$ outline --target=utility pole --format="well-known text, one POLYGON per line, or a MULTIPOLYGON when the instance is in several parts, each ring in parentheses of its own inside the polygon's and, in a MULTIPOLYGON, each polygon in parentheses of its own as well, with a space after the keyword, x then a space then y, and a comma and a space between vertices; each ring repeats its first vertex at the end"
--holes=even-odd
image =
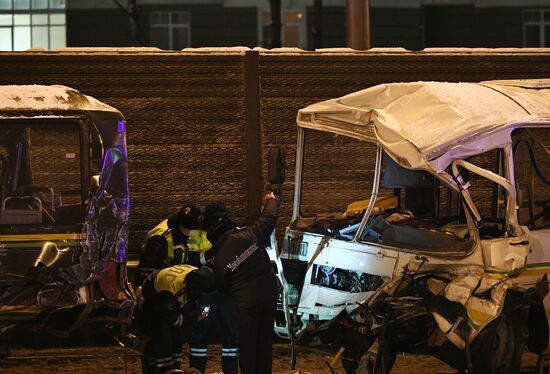
POLYGON ((366 50, 371 48, 370 27, 370 0, 346 0, 346 23, 347 47, 359 50, 366 50))
POLYGON ((140 46, 139 35, 139 12, 137 4, 137 0, 128 0, 126 7, 121 4, 118 0, 113 0, 117 6, 127 14, 129 18, 131 36, 132 40, 132 46, 140 46))
POLYGON ((281 36, 281 30, 282 26, 281 19, 281 0, 270 0, 271 25, 271 43, 270 48, 278 48, 282 47, 281 36))
POLYGON ((313 49, 317 49, 322 48, 322 0, 314 0, 312 12, 312 27, 311 31, 312 35, 313 49))

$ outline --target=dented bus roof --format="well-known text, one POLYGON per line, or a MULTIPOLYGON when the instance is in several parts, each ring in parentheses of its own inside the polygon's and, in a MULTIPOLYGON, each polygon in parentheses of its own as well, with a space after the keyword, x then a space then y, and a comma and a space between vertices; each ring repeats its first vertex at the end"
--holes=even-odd
POLYGON ((60 85, 53 85, 49 86, 43 85, 18 85, 16 86, 0 86, 0 111, 33 111, 42 112, 66 110, 83 111, 103 111, 118 112, 118 110, 91 97, 87 96, 72 88, 60 85))
POLYGON ((344 135, 362 140, 380 143, 388 154, 403 166, 440 172, 446 168, 452 159, 463 158, 506 144, 509 139, 510 128, 515 128, 527 123, 531 126, 550 126, 550 79, 534 79, 530 80, 514 80, 488 81, 476 83, 423 82, 393 83, 379 85, 338 98, 314 104, 300 110, 297 117, 297 126, 344 135))

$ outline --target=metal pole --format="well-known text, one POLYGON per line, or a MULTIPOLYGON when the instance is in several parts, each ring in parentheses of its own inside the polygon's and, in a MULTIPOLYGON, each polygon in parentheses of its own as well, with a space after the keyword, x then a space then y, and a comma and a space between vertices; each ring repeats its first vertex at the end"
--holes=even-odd
POLYGON ((247 180, 248 198, 247 223, 251 223, 256 220, 260 213, 262 204, 263 188, 262 158, 260 112, 260 96, 259 73, 259 55, 257 51, 246 51, 244 60, 245 70, 246 106, 246 128, 247 150, 247 180))
POLYGON ((379 190, 380 181, 381 169, 383 154, 383 150, 381 146, 377 144, 377 149, 374 174, 373 185, 369 203, 363 217, 359 227, 357 231, 353 240, 355 242, 361 241, 361 237, 373 210, 376 204, 376 200, 378 196, 379 190))
POLYGON ((369 49, 371 44, 370 41, 370 0, 346 0, 346 23, 347 47, 359 50, 369 49))
POLYGON ((362 11, 363 15, 362 20, 362 33, 363 47, 367 50, 371 48, 370 22, 370 0, 362 0, 362 11))
POLYGON ((359 49, 359 44, 357 38, 357 26, 359 22, 357 18, 358 13, 357 10, 358 0, 346 0, 346 46, 350 48, 359 49))
POLYGON ((305 129, 301 127, 298 127, 297 138, 296 156, 295 157, 296 161, 295 174, 295 185, 293 207, 293 212, 291 222, 294 223, 300 216, 300 212, 302 184, 302 176, 304 155, 305 139, 305 129))
POLYGON ((312 24, 313 24, 311 32, 312 33, 313 49, 317 49, 322 48, 322 0, 314 0, 313 9, 313 20, 312 24))
POLYGON ((271 22, 271 27, 272 31, 270 48, 278 48, 282 47, 281 36, 281 30, 282 26, 281 19, 281 0, 270 0, 271 22))

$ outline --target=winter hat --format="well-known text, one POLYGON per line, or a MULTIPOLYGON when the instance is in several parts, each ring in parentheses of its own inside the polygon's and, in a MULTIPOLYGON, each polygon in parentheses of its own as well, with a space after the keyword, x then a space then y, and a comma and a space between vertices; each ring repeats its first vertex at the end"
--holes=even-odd
POLYGON ((175 218, 178 226, 182 226, 189 229, 197 229, 201 223, 202 220, 201 211, 199 208, 192 204, 186 204, 181 207, 175 218))
POLYGON ((235 224, 227 218, 226 218, 221 221, 211 226, 210 227, 207 232, 207 238, 213 245, 217 243, 220 238, 228 231, 235 229, 235 224))
POLYGON ((204 218, 204 225, 207 230, 211 227, 227 219, 228 217, 228 212, 224 203, 219 201, 217 202, 208 203, 205 207, 204 218))

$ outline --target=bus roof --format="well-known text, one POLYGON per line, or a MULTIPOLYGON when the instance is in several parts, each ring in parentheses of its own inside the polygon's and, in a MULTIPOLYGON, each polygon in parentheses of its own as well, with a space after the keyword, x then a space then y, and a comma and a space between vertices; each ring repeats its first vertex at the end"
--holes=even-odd
MULTIPOLYGON (((426 163, 433 161, 460 145, 477 141, 506 128, 517 127, 527 123, 531 126, 550 126, 550 79, 537 79, 533 80, 516 80, 488 81, 477 83, 423 82, 392 83, 379 85, 338 98, 314 104, 300 110, 297 117, 297 126, 335 133, 382 144, 387 152, 402 165, 408 167, 426 167, 426 163)), ((449 163, 445 162, 435 168, 439 171, 449 163)), ((459 152, 453 155, 460 157, 459 152)))
POLYGON ((45 86, 47 85, 14 85, 10 86, 0 86, 0 112, 23 111, 35 111, 39 112, 58 111, 105 111, 118 112, 118 110, 91 97, 87 96, 72 88, 59 85, 45 86))

